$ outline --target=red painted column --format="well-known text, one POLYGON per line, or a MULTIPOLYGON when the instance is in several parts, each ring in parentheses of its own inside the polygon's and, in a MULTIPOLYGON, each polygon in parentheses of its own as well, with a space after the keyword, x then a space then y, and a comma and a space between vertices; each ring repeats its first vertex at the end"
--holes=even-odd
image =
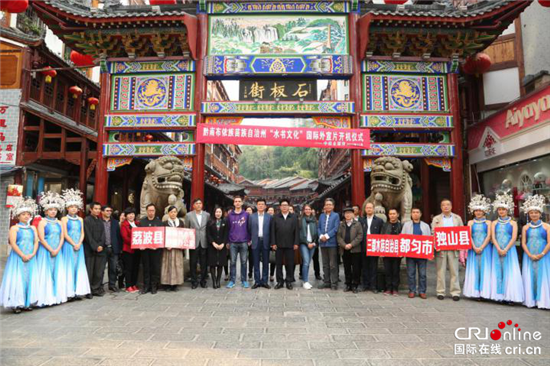
POLYGON ((459 105, 458 80, 458 75, 454 73, 448 75, 448 80, 451 111, 453 118, 454 127, 451 133, 451 141, 455 146, 455 157, 451 159, 450 187, 451 193, 451 197, 450 198, 453 203, 453 211, 464 219, 465 217, 465 208, 463 158, 463 141, 462 124, 459 105))
POLYGON ((96 155, 97 163, 95 169, 95 185, 94 200, 102 204, 108 204, 108 173, 106 169, 106 160, 103 155, 103 145, 106 139, 107 135, 105 131, 105 118, 109 109, 110 99, 110 74, 105 72, 106 73, 101 73, 100 83, 101 87, 100 104, 98 122, 97 155, 96 155))
MULTIPOLYGON (((349 84, 351 101, 355 102, 355 112, 351 118, 351 128, 359 128, 360 113, 362 110, 361 71, 361 55, 358 54, 358 38, 357 29, 358 13, 349 13, 349 27, 350 53, 353 61, 353 73, 349 84)), ((361 155, 361 150, 357 149, 352 149, 350 153, 351 155, 351 198, 352 204, 362 205, 365 199, 365 188, 363 164, 363 159, 361 155)))
MULTIPOLYGON (((194 106, 197 113, 197 125, 204 122, 201 112, 201 104, 206 96, 206 80, 203 68, 208 38, 208 31, 207 27, 208 23, 207 15, 203 13, 197 15, 199 24, 198 27, 197 47, 196 78, 196 85, 194 106)), ((193 165, 191 189, 191 200, 198 198, 204 199, 204 190, 205 150, 205 145, 196 143, 196 148, 195 155, 193 158, 193 165)))

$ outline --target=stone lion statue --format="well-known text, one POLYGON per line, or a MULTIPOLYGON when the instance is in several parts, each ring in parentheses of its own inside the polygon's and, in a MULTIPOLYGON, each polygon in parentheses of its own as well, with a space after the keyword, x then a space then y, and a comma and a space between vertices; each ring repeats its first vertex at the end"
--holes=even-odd
POLYGON ((409 161, 403 160, 393 157, 382 157, 375 160, 373 166, 371 174, 371 195, 367 198, 366 202, 372 202, 375 206, 375 214, 386 220, 387 209, 396 208, 400 214, 400 220, 403 222, 411 220, 411 212, 413 200, 412 189, 412 180, 409 174, 413 169, 412 165, 409 161))
POLYGON ((179 158, 171 156, 164 156, 150 162, 145 167, 146 176, 142 187, 140 205, 140 216, 146 216, 146 206, 152 203, 156 208, 157 215, 161 217, 169 205, 175 205, 178 209, 178 216, 183 217, 186 213, 186 209, 183 203, 184 192, 183 190, 184 168, 183 164, 179 158))

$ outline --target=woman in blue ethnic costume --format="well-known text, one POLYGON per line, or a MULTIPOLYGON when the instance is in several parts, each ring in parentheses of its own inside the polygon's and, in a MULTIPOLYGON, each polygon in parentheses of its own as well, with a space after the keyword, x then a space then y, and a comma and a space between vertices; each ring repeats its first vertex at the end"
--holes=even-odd
POLYGON ((67 295, 69 299, 74 298, 78 299, 91 293, 89 281, 86 267, 84 251, 82 244, 84 239, 83 220, 77 215, 78 211, 83 209, 83 204, 82 193, 78 190, 73 189, 63 190, 63 197, 67 211, 67 215, 61 219, 64 232, 65 243, 62 250, 66 268, 67 288, 67 295))
POLYGON ((474 215, 474 219, 469 221, 467 225, 471 228, 472 238, 472 248, 468 250, 467 262, 463 294, 467 297, 479 299, 484 298, 489 300, 491 292, 491 285, 490 280, 491 268, 492 250, 490 230, 491 226, 491 222, 486 219, 486 214, 490 211, 491 205, 489 199, 481 195, 475 195, 472 199, 469 205, 469 211, 474 215))
POLYGON ((17 218, 19 223, 11 227, 9 233, 9 244, 12 250, 9 255, 3 275, 2 284, 0 290, 0 305, 6 308, 11 308, 17 314, 24 310, 30 311, 32 306, 36 304, 38 300, 38 291, 36 271, 36 260, 35 256, 38 249, 38 235, 35 227, 30 224, 31 219, 34 215, 37 209, 37 204, 30 198, 18 202, 12 209, 12 218, 17 218))
POLYGON ((491 299, 497 301, 503 301, 511 304, 516 303, 522 303, 524 300, 524 291, 517 251, 515 247, 518 231, 517 223, 509 216, 509 212, 513 212, 514 204, 512 196, 507 194, 497 195, 492 207, 497 211, 498 219, 493 222, 491 230, 493 245, 493 259, 491 275, 491 299))
POLYGON ((59 304, 67 301, 67 291, 66 268, 62 250, 64 239, 63 227, 57 217, 58 212, 64 207, 64 202, 62 198, 58 193, 51 192, 47 192, 42 194, 39 202, 43 209, 44 213, 44 219, 40 221, 38 228, 38 233, 41 245, 38 256, 40 273, 41 276, 47 276, 49 272, 50 280, 42 279, 46 287, 41 289, 43 297, 39 300, 39 305, 48 305, 59 304))
POLYGON ((541 217, 545 201, 544 197, 540 195, 535 195, 530 197, 524 202, 523 207, 524 212, 528 214, 530 222, 522 228, 522 245, 524 250, 523 263, 523 283, 525 291, 525 297, 524 304, 528 307, 537 307, 543 309, 550 309, 550 256, 546 254, 550 251, 550 225, 542 222, 541 217))

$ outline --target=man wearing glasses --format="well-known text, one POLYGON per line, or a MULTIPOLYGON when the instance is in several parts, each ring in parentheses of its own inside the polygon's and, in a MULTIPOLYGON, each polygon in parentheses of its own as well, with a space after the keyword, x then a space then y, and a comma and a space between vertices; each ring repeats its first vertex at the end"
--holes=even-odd
POLYGON ((106 259, 108 266, 108 275, 109 285, 108 287, 111 292, 118 292, 120 291, 116 285, 117 275, 118 256, 120 253, 122 245, 122 241, 119 222, 111 217, 113 212, 112 206, 106 205, 102 207, 102 218, 105 230, 105 249, 106 259))

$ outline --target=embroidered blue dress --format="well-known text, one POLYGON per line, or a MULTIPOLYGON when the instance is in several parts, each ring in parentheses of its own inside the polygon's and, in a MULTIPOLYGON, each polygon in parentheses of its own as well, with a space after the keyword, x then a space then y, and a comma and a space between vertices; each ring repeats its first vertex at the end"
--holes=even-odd
MULTIPOLYGON (((0 305, 9 308, 27 308, 37 303, 38 299, 38 291, 36 271, 36 256, 25 262, 22 259, 13 249, 8 257, 0 290, 0 305)), ((32 254, 34 247, 35 235, 33 230, 30 225, 18 224, 18 228, 16 239, 16 244, 21 251, 26 255, 32 254)))
MULTIPOLYGON (((492 244, 489 243, 481 253, 477 255, 473 249, 468 249, 467 263, 463 293, 467 297, 477 298, 481 297, 489 299, 491 291, 490 273, 491 275, 492 244)), ((489 234, 489 226, 485 220, 481 222, 474 220, 472 227, 472 235, 473 245, 477 248, 481 247, 489 234)))
MULTIPOLYGON (((55 257, 50 256, 54 295, 55 295, 57 304, 62 303, 67 301, 67 282, 66 273, 67 275, 66 263, 64 259, 64 252, 62 247, 61 249, 55 257)), ((47 222, 45 229, 45 238, 48 243, 54 250, 57 249, 60 244, 62 233, 61 223, 57 220, 53 221, 46 218, 47 222)))
MULTIPOLYGON (((497 301, 507 301, 520 303, 524 301, 524 294, 523 283, 520 270, 517 250, 514 244, 508 251, 505 256, 499 256, 496 246, 493 246, 493 256, 491 276, 491 299, 497 301)), ((501 250, 505 249, 508 245, 512 237, 513 231, 513 227, 510 221, 512 219, 504 220, 498 219, 495 229, 495 240, 498 244, 501 250)))
MULTIPOLYGON (((535 307, 546 309, 550 309, 550 255, 546 255, 538 261, 532 261, 526 253, 523 257, 523 283, 525 291, 525 297, 524 304, 528 307, 535 307)), ((528 227, 526 235, 526 244, 529 251, 532 255, 538 255, 543 251, 547 244, 547 232, 540 222, 531 224, 535 226, 541 225, 537 227, 528 227)))
MULTIPOLYGON (((68 293, 68 296, 83 296, 89 294, 91 291, 86 266, 83 246, 82 244, 78 251, 75 251, 72 245, 65 241, 64 248, 64 255, 67 263, 68 277, 72 278, 73 293, 68 293)), ((68 220, 67 225, 68 236, 69 235, 75 244, 80 241, 82 233, 82 223, 78 217, 67 216, 68 220)))

